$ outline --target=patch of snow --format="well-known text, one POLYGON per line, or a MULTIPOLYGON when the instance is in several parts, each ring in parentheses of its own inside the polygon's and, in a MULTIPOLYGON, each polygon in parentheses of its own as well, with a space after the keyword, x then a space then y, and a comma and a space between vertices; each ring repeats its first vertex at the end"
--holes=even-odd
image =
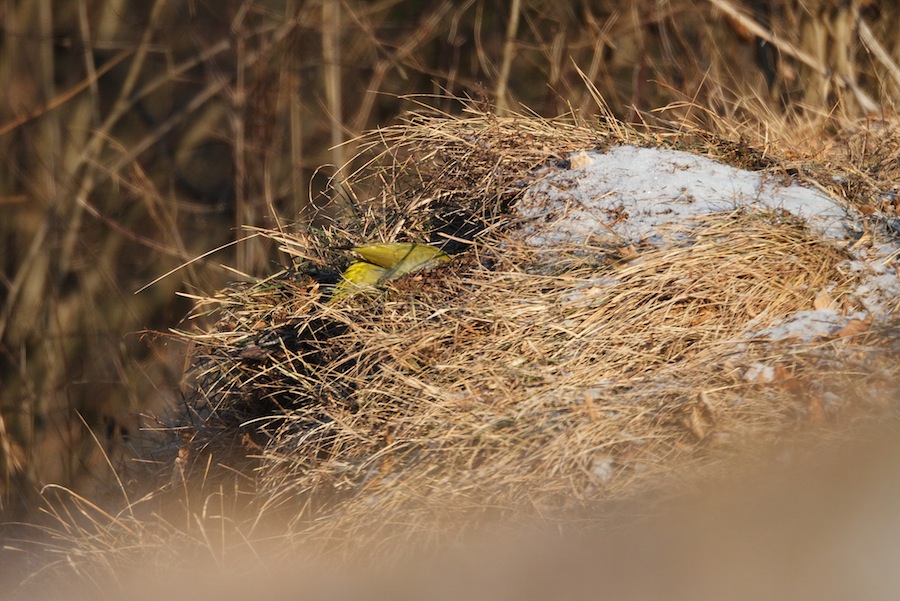
POLYGON ((693 216, 731 210, 743 206, 753 206, 765 210, 784 210, 804 219, 815 229, 828 238, 845 239, 847 215, 838 204, 820 192, 795 184, 783 185, 762 173, 742 170, 696 155, 675 150, 617 146, 606 152, 577 153, 579 168, 550 172, 530 187, 516 207, 519 216, 525 219, 522 230, 527 242, 534 245, 581 244, 612 234, 622 243, 635 243, 645 240, 658 245, 666 244, 659 236, 664 226, 685 225, 693 216))
POLYGON ((592 464, 590 470, 593 476, 598 479, 601 483, 605 484, 611 479, 614 474, 615 463, 612 457, 606 456, 595 458, 592 464))
POLYGON ((752 363, 742 376, 744 380, 753 383, 770 383, 774 381, 775 373, 775 368, 772 366, 759 363, 752 363))
MULTIPOLYGON (((688 229, 697 216, 748 207, 763 211, 785 211, 803 220, 824 238, 849 247, 851 235, 860 233, 859 217, 850 216, 840 205, 822 192, 791 182, 778 181, 768 174, 735 168, 704 157, 670 149, 617 146, 605 152, 579 152, 572 155, 569 169, 548 169, 525 193, 515 207, 522 221, 518 233, 528 245, 547 247, 607 243, 623 245, 645 242, 663 249, 688 229)), ((860 279, 854 300, 870 314, 883 314, 900 303, 899 246, 896 241, 880 242, 864 249, 848 249, 853 258, 844 265, 846 272, 860 279)), ((798 312, 763 330, 748 323, 747 339, 778 340, 792 338, 807 342, 834 333, 853 319, 864 319, 866 312, 843 316, 832 308, 798 312)), ((596 282, 572 296, 589 298, 596 282)))
POLYGON ((843 315, 832 309, 821 309, 819 310, 805 310, 799 311, 781 320, 771 327, 753 333, 751 337, 775 340, 795 339, 802 342, 812 342, 818 338, 832 334, 847 325, 851 319, 865 319, 866 312, 857 312, 850 315, 843 315))
POLYGON ((882 313, 892 310, 900 301, 900 276, 897 265, 891 264, 897 260, 898 246, 894 244, 877 244, 867 251, 856 251, 857 259, 847 262, 847 272, 860 278, 860 283, 854 292, 855 300, 869 312, 876 314, 882 313))

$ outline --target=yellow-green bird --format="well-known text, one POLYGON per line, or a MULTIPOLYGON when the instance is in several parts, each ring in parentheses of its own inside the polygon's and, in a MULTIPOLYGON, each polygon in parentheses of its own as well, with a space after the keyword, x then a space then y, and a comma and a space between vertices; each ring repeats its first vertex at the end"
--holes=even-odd
POLYGON ((350 248, 364 260, 352 262, 342 274, 341 280, 335 287, 332 297, 334 299, 362 289, 373 287, 382 282, 391 280, 417 270, 433 267, 450 259, 448 255, 439 249, 430 245, 414 243, 377 243, 350 248))

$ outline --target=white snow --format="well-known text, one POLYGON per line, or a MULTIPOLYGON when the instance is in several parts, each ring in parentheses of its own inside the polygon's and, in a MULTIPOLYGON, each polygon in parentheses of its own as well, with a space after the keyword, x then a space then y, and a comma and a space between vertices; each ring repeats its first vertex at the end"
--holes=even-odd
POLYGON ((817 338, 831 334, 841 329, 852 319, 864 320, 867 314, 859 311, 845 316, 832 309, 813 309, 799 311, 782 319, 774 326, 751 333, 753 337, 774 340, 795 339, 801 342, 812 342, 817 338))
MULTIPOLYGON (((546 169, 515 206, 521 221, 519 232, 527 244, 544 247, 583 245, 604 241, 625 245, 642 242, 664 248, 683 231, 692 227, 692 217, 749 206, 764 211, 786 211, 800 218, 823 237, 848 247, 853 256, 845 271, 859 276, 858 301, 870 314, 883 313, 900 298, 900 248, 896 241, 883 241, 868 248, 852 249, 852 235, 861 231, 858 220, 823 192, 792 181, 778 181, 770 175, 735 168, 698 155, 667 149, 618 146, 603 152, 594 151, 573 153, 570 169, 546 169)), ((785 317, 782 321, 766 329, 747 332, 748 338, 777 340, 791 338, 807 341, 832 333, 854 318, 861 319, 861 313, 844 315, 830 308, 818 310, 809 309, 785 317)))
POLYGON ((775 377, 775 369, 773 366, 760 363, 752 363, 743 374, 743 380, 754 383, 771 383, 775 377))

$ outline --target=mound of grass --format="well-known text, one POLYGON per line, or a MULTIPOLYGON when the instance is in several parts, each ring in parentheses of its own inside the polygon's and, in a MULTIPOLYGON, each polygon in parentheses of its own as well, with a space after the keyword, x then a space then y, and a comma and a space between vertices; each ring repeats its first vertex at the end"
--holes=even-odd
MULTIPOLYGON (((81 552, 64 551, 68 561, 93 574, 132 561, 120 541, 137 538, 138 557, 168 564, 163 548, 209 549, 218 557, 274 544, 276 556, 342 554, 384 557, 459 539, 489 524, 542 520, 603 521, 602 504, 631 497, 671 476, 708 468, 751 442, 772 441, 812 423, 833 431, 884 408, 874 401, 896 372, 891 309, 871 320, 851 320, 862 275, 847 268, 864 239, 855 234, 842 241, 826 237, 793 214, 741 203, 664 226, 654 242, 625 243, 614 235, 541 246, 525 235, 518 208, 533 183, 580 167, 574 152, 625 143, 652 147, 659 142, 609 119, 594 123, 474 114, 464 119, 418 116, 360 142, 374 158, 348 182, 363 212, 327 230, 276 230, 259 232, 279 245, 292 266, 262 280, 236 284, 196 303, 211 327, 179 333, 192 344, 192 386, 161 467, 167 485, 102 525, 96 519, 79 538, 81 552), (381 283, 374 289, 333 297, 336 275, 351 258, 340 249, 350 244, 401 240, 437 244, 452 256, 440 265, 381 283), (844 329, 808 340, 753 336, 765 328, 824 303, 846 317, 844 329)), ((667 143, 722 152, 731 164, 759 163, 759 151, 682 134, 667 143)), ((795 166, 767 155, 767 173, 783 176, 795 166)), ((863 235, 885 236, 873 222, 863 235)), ((858 213, 847 195, 841 200, 850 214, 858 213)), ((533 233, 540 211, 528 218, 533 233)))
MULTIPOLYGON (((776 436, 803 420, 823 418, 818 402, 802 392, 807 380, 846 376, 859 366, 842 342, 769 344, 746 334, 813 307, 823 289, 837 306, 851 297, 859 280, 846 272, 848 246, 826 238, 789 213, 742 207, 697 216, 662 246, 619 247, 600 235, 597 242, 540 247, 518 236, 516 202, 547 170, 572 168, 567 157, 572 150, 651 140, 609 120, 604 125, 481 114, 463 120, 419 116, 375 136, 393 159, 356 174, 355 183, 384 182, 363 219, 331 237, 428 240, 455 253, 450 263, 391 282, 378 291, 333 301, 309 259, 328 255, 308 233, 266 232, 297 260, 294 270, 225 291, 203 304, 219 318, 212 330, 189 335, 196 346, 196 391, 190 402, 196 428, 188 447, 199 465, 250 455, 256 496, 267 510, 290 508, 290 521, 306 539, 396 544, 396 538, 434 528, 458 528, 455 518, 527 512, 562 515, 635 490, 639 483, 682 463, 709 460, 713 450, 747 437, 776 436), (762 361, 778 368, 763 388, 747 367, 762 361)), ((855 403, 848 399, 829 408, 832 417, 855 403)), ((733 163, 747 161, 728 149, 733 163)), ((771 157, 772 171, 784 167, 771 157)))

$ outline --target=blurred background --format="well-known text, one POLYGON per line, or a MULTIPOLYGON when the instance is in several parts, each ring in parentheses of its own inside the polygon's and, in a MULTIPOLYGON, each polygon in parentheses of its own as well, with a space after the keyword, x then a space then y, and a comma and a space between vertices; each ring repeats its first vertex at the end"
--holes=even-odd
POLYGON ((276 251, 246 229, 284 224, 319 225, 352 206, 327 183, 357 167, 355 137, 425 105, 452 115, 461 112, 460 96, 503 115, 526 111, 550 117, 571 111, 599 113, 595 89, 615 117, 650 128, 664 120, 698 126, 732 139, 813 155, 833 136, 892 118, 900 95, 900 6, 885 0, 588 0, 549 3, 542 0, 241 0, 1 0, 0 11, 0 514, 9 517, 27 508, 41 485, 52 481, 92 495, 113 480, 111 467, 127 478, 127 459, 142 454, 143 432, 181 399, 186 349, 165 335, 170 328, 188 328, 189 294, 209 293, 238 277, 267 275, 281 267, 276 251), (135 294, 145 285, 183 264, 184 268, 135 294))

